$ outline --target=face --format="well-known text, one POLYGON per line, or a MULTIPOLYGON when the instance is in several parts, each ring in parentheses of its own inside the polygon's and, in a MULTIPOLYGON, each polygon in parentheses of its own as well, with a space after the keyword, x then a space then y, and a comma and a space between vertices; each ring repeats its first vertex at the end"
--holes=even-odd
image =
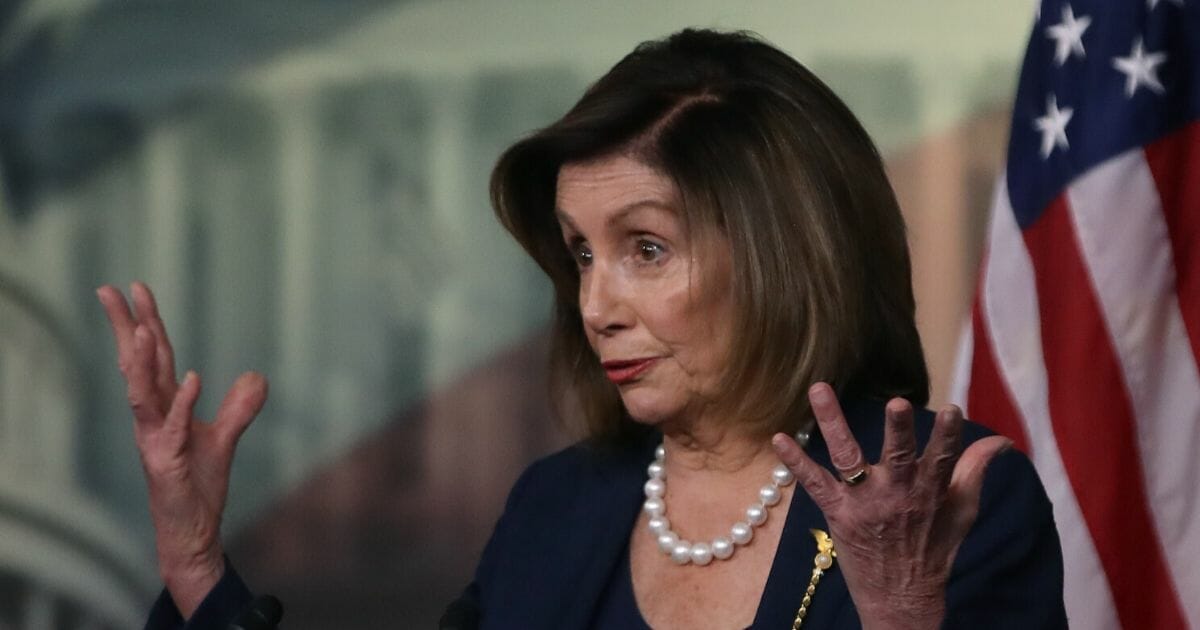
POLYGON ((671 180, 633 158, 616 156, 583 163, 565 164, 560 170, 557 185, 557 212, 564 239, 577 264, 580 277, 579 303, 587 338, 632 417, 644 423, 687 422, 703 416, 718 399, 733 326, 730 272, 730 254, 727 242, 713 230, 700 230, 707 235, 691 239, 681 217, 679 194, 671 180))

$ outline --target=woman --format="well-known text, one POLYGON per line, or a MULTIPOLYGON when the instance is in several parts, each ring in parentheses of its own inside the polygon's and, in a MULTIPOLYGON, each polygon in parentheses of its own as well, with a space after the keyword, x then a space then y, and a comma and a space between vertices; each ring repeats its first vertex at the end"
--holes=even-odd
MULTIPOLYGON (((928 380, 917 335, 903 222, 876 150, 848 109, 814 76, 791 58, 749 35, 690 30, 638 47, 593 86, 564 118, 508 149, 492 174, 493 204, 502 223, 551 278, 556 290, 553 363, 563 397, 579 405, 588 439, 529 468, 515 486, 471 584, 442 620, 445 627, 524 628, 843 628, 1015 627, 1064 627, 1061 554, 1048 500, 1028 460, 948 406, 936 414, 913 409, 927 402, 928 380)), ((152 627, 224 627, 250 595, 224 560, 217 532, 235 442, 265 400, 265 381, 251 374, 236 382, 211 425, 190 419, 199 384, 191 373, 176 387, 171 350, 149 290, 134 285, 135 316, 115 288, 100 289, 130 389, 167 593, 152 613, 152 627)))

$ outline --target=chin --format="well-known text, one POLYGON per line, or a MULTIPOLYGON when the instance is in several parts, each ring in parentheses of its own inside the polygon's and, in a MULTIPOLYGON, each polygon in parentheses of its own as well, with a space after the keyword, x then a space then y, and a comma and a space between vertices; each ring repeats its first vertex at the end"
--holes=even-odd
POLYGON ((630 392, 622 392, 621 398, 627 412, 633 420, 640 424, 655 426, 670 418, 677 416, 681 410, 682 406, 646 391, 634 391, 630 392))

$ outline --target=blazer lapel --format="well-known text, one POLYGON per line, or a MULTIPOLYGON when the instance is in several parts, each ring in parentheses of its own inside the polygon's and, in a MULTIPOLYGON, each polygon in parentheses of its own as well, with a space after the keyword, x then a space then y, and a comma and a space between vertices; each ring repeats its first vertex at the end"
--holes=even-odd
MULTIPOLYGON (((799 485, 793 494, 783 532, 752 628, 757 629, 790 628, 812 577, 813 561, 817 551, 815 539, 808 530, 816 528, 828 532, 828 526, 823 514, 799 485)), ((804 628, 832 627, 831 622, 845 604, 848 594, 843 577, 835 561, 834 567, 824 573, 808 608, 804 628)), ((815 436, 809 448, 810 456, 822 465, 829 465, 825 445, 815 436)))
MULTIPOLYGON (((571 543, 558 550, 556 561, 571 567, 571 579, 555 585, 546 592, 560 593, 554 629, 589 630, 600 597, 608 584, 621 553, 626 553, 629 535, 640 512, 645 469, 662 437, 655 432, 636 448, 614 452, 594 452, 591 464, 593 472, 578 488, 580 495, 574 510, 563 524, 577 534, 570 537, 571 543)), ((814 528, 829 530, 824 515, 800 487, 794 493, 780 543, 752 628, 790 628, 810 580, 816 551, 815 540, 807 530, 814 528)), ((834 567, 822 576, 806 615, 805 628, 833 627, 846 620, 847 610, 852 604, 842 573, 835 561, 834 567)), ((853 432, 869 461, 876 461, 882 444, 882 404, 870 401, 845 404, 844 410, 853 432)), ((832 471, 826 444, 817 432, 807 451, 814 460, 832 471)))
POLYGON ((580 535, 562 560, 578 568, 573 583, 559 585, 564 599, 557 628, 585 630, 590 627, 599 599, 604 592, 622 553, 626 552, 629 536, 640 512, 645 468, 652 459, 653 450, 661 438, 654 436, 647 440, 646 444, 622 453, 596 453, 594 482, 580 489, 581 495, 575 511, 566 526, 575 528, 580 535))
MULTIPOLYGON (((791 626, 811 578, 816 547, 815 539, 807 530, 815 528, 829 532, 825 516, 800 486, 793 494, 786 523, 755 621, 752 628, 786 628, 791 626)), ((846 610, 853 605, 842 573, 836 560, 834 566, 824 573, 815 591, 805 619, 804 628, 844 627, 848 617, 857 620, 857 614, 846 610)), ((882 445, 882 404, 875 401, 853 401, 843 403, 843 412, 867 460, 872 462, 877 461, 882 445)), ((828 448, 819 432, 815 432, 806 453, 815 461, 837 475, 829 456, 828 448)))

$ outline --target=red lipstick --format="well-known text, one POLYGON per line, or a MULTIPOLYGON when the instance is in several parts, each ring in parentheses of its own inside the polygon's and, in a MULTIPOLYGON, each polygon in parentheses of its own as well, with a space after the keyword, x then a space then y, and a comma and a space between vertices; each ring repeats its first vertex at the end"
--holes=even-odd
POLYGON ((634 381, 652 366, 656 360, 655 358, 644 358, 640 359, 604 361, 602 364, 610 381, 617 385, 621 385, 634 381))

